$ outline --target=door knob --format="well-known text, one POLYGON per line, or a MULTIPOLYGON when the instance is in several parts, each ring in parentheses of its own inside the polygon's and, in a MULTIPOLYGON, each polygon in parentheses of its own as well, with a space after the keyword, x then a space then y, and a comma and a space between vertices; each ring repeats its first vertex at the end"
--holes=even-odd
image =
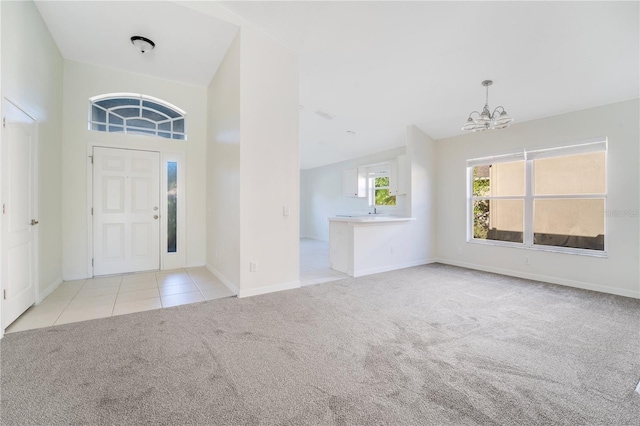
POLYGON ((38 224, 40 222, 34 219, 32 219, 30 224, 33 226, 38 224))
POLYGON ((158 215, 154 215, 154 219, 158 219, 159 216, 158 215))

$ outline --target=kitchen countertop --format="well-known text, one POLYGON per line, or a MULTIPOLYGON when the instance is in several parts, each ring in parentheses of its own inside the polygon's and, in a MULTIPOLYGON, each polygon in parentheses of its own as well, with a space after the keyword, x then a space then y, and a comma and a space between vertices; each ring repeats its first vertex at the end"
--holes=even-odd
POLYGON ((409 217, 404 217, 384 215, 368 215, 345 217, 329 217, 328 220, 338 222, 361 223, 374 223, 397 222, 403 222, 416 220, 415 218, 409 217))

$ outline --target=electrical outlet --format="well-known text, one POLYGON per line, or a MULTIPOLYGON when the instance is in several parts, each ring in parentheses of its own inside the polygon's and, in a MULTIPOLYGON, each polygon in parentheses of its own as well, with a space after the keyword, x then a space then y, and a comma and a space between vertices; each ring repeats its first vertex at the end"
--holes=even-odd
POLYGON ((457 250, 458 254, 463 254, 463 250, 462 247, 458 247, 457 250))
POLYGON ((251 263, 250 261, 250 272, 256 272, 257 270, 257 263, 252 261, 251 263))
POLYGON ((290 208, 287 206, 283 206, 283 216, 289 216, 290 214, 290 208))
POLYGON ((525 256, 525 263, 526 265, 530 265, 530 258, 529 256, 525 256))
POLYGON ((392 245, 390 250, 392 255, 393 254, 395 253, 395 247, 396 246, 392 245))

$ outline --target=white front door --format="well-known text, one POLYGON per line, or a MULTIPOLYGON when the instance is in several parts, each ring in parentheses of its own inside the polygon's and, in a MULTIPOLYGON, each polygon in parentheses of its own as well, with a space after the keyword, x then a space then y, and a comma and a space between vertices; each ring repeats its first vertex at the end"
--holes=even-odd
POLYGON ((159 269, 160 247, 160 191, 160 154, 156 152, 94 147, 93 154, 93 196, 94 272, 95 276, 159 269))
POLYGON ((35 288, 37 269, 37 224, 35 207, 36 181, 36 163, 35 159, 36 125, 34 120, 10 102, 3 99, 3 127, 1 156, 2 160, 2 211, 1 244, 2 318, 2 326, 6 328, 11 323, 35 302, 35 288))

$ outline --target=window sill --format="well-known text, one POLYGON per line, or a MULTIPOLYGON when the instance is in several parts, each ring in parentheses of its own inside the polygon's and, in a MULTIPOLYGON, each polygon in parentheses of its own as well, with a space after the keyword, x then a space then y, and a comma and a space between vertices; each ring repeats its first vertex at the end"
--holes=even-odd
POLYGON ((533 246, 528 246, 521 243, 504 242, 491 240, 480 240, 472 238, 467 240, 467 243, 489 246, 505 247, 512 248, 555 253, 577 255, 582 256, 602 258, 608 258, 608 253, 605 251, 599 251, 583 249, 569 248, 537 245, 533 246))

